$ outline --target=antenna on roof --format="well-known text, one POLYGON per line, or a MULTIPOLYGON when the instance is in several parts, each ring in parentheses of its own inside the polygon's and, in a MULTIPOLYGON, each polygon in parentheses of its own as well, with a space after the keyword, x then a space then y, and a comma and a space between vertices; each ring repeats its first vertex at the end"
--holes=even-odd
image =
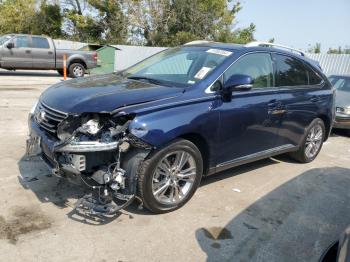
POLYGON ((302 51, 291 47, 278 44, 265 42, 253 41, 255 42, 251 42, 245 45, 247 47, 258 47, 256 46, 265 47, 275 47, 277 48, 289 50, 289 51, 298 53, 302 56, 305 56, 305 53, 302 51))

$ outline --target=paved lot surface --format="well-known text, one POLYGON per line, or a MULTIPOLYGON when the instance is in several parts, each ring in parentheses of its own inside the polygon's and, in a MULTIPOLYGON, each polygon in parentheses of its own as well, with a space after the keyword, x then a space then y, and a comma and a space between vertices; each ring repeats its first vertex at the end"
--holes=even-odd
POLYGON ((42 91, 49 85, 62 80, 55 72, 28 73, 0 71, 0 246, 0 261, 206 261, 317 261, 323 251, 350 222, 350 138, 335 133, 325 144, 319 157, 312 163, 304 165, 296 163, 285 157, 266 160, 236 168, 204 180, 192 200, 180 210, 164 215, 154 215, 142 210, 138 210, 136 204, 121 213, 115 218, 102 221, 94 221, 71 214, 72 206, 84 189, 51 176, 42 161, 38 159, 27 160, 24 154, 25 148, 27 113, 42 91))

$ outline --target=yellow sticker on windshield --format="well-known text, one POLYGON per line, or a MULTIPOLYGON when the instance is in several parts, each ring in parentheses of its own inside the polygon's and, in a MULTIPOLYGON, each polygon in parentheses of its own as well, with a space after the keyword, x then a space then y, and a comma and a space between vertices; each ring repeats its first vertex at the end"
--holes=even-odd
POLYGON ((199 79, 203 79, 211 69, 210 67, 202 67, 197 73, 194 77, 194 78, 199 79))
POLYGON ((224 50, 218 49, 210 49, 205 52, 209 53, 225 56, 229 56, 233 53, 232 52, 224 50))

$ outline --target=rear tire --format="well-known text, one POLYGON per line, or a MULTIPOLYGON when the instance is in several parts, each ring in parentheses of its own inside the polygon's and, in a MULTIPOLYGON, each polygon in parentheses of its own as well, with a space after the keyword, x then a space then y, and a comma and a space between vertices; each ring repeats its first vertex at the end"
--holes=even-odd
POLYGON ((311 162, 316 158, 320 151, 322 147, 324 139, 325 139, 325 127, 324 123, 321 119, 317 118, 312 121, 312 122, 309 126, 303 139, 302 143, 297 151, 290 154, 292 158, 302 163, 307 163, 311 162))
POLYGON ((69 66, 69 76, 72 78, 78 78, 83 77, 85 73, 85 69, 84 65, 83 65, 79 63, 74 63, 69 66))
POLYGON ((160 150, 144 161, 138 171, 138 193, 146 208, 155 213, 163 213, 175 210, 187 203, 194 194, 200 183, 203 171, 203 162, 201 154, 197 147, 189 141, 183 139, 179 139, 160 150))

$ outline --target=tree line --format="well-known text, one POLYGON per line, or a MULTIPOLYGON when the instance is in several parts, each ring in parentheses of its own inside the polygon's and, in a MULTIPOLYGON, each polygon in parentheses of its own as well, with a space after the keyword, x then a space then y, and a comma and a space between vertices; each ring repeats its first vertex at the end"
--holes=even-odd
POLYGON ((224 42, 239 43, 246 43, 254 40, 255 25, 251 24, 246 28, 235 29, 237 13, 243 8, 239 1, 231 0, 50 0, 0 0, 0 34, 13 33, 19 33, 45 35, 55 38, 94 43, 128 44, 154 46, 176 46, 190 41, 202 39, 224 42))
MULTIPOLYGON (((338 48, 329 48, 327 52, 327 54, 350 54, 350 47, 343 47, 339 46, 338 48)), ((315 45, 308 48, 307 52, 311 53, 320 54, 321 52, 321 43, 316 43, 315 45)))

